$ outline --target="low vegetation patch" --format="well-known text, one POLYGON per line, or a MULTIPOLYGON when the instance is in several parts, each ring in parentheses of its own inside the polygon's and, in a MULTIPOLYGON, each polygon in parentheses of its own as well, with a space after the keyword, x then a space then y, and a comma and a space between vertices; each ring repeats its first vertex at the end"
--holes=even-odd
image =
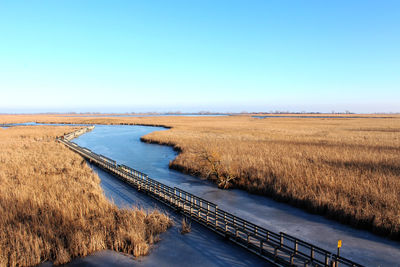
POLYGON ((108 249, 131 254, 135 256, 146 255, 152 243, 156 241, 159 234, 165 231, 171 225, 171 221, 166 215, 156 211, 149 212, 136 209, 125 209, 121 210, 107 200, 99 184, 100 180, 91 170, 82 158, 55 141, 55 137, 71 131, 73 127, 41 127, 13 127, 0 130, 0 266, 33 266, 45 261, 51 261, 58 265, 68 262, 73 258, 84 256, 99 250, 108 249))
POLYGON ((186 234, 190 232, 191 232, 191 223, 188 218, 184 217, 182 220, 181 230, 180 233, 182 234, 186 234))

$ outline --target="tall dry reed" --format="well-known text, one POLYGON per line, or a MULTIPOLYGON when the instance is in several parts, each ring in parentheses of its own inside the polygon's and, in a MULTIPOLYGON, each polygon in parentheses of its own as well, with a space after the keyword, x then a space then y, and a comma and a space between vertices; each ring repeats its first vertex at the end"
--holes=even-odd
POLYGON ((72 131, 71 127, 15 127, 0 130, 0 266, 29 266, 36 265, 44 261, 51 261, 57 264, 65 263, 78 256, 85 256, 95 251, 106 249, 110 249, 138 256, 147 254, 152 243, 157 240, 157 236, 168 228, 171 222, 167 216, 156 211, 148 212, 143 210, 131 209, 120 210, 106 199, 99 184, 99 177, 95 175, 82 158, 54 140, 56 136, 72 131))

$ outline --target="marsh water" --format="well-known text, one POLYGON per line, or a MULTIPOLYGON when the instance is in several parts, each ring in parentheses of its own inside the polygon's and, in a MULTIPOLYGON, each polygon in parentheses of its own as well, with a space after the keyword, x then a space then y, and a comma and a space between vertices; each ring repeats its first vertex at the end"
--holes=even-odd
MULTIPOLYGON (((355 229, 317 215, 313 215, 298 209, 262 196, 251 195, 241 190, 222 190, 217 188, 215 184, 168 168, 169 162, 175 158, 177 154, 171 147, 140 142, 140 137, 154 131, 167 130, 159 127, 135 126, 115 126, 97 125, 94 130, 74 140, 79 145, 88 148, 97 153, 102 154, 115 160, 120 164, 124 164, 148 174, 152 178, 171 186, 175 186, 215 203, 221 208, 241 217, 275 232, 284 232, 319 246, 332 252, 336 252, 336 244, 339 239, 343 240, 341 255, 367 266, 398 266, 400 255, 400 243, 380 237, 366 231, 355 229)), ((135 264, 168 266, 173 265, 201 265, 205 266, 248 265, 256 266, 266 264, 256 256, 226 241, 202 227, 193 223, 191 233, 183 236, 178 233, 181 218, 156 202, 96 167, 91 166, 101 177, 101 185, 107 197, 121 207, 136 205, 144 208, 155 207, 163 209, 173 217, 177 224, 161 236, 161 240, 155 247, 150 255, 134 261, 135 264)), ((121 261, 128 260, 119 255, 112 254, 116 257, 122 257, 121 261)))

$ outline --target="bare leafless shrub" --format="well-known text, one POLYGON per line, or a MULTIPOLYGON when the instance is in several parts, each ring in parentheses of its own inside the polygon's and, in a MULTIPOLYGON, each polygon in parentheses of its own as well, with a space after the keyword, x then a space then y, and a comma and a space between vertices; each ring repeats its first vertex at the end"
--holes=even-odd
POLYGON ((203 162, 198 164, 203 164, 202 169, 205 177, 210 179, 215 180, 219 188, 226 189, 231 187, 233 181, 238 178, 230 164, 225 164, 222 161, 221 156, 218 152, 202 150, 203 151, 198 152, 198 158, 203 162))

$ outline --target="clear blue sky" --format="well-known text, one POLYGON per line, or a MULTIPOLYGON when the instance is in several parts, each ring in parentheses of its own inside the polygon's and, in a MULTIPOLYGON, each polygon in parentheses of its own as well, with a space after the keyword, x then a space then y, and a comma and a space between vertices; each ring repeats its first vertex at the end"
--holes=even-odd
POLYGON ((197 111, 201 110, 222 111, 268 111, 272 110, 309 111, 400 112, 400 1, 301 0, 283 1, 220 0, 144 1, 86 1, 82 0, 36 1, 0 0, 0 112, 85 111, 115 112, 148 111, 197 111))

